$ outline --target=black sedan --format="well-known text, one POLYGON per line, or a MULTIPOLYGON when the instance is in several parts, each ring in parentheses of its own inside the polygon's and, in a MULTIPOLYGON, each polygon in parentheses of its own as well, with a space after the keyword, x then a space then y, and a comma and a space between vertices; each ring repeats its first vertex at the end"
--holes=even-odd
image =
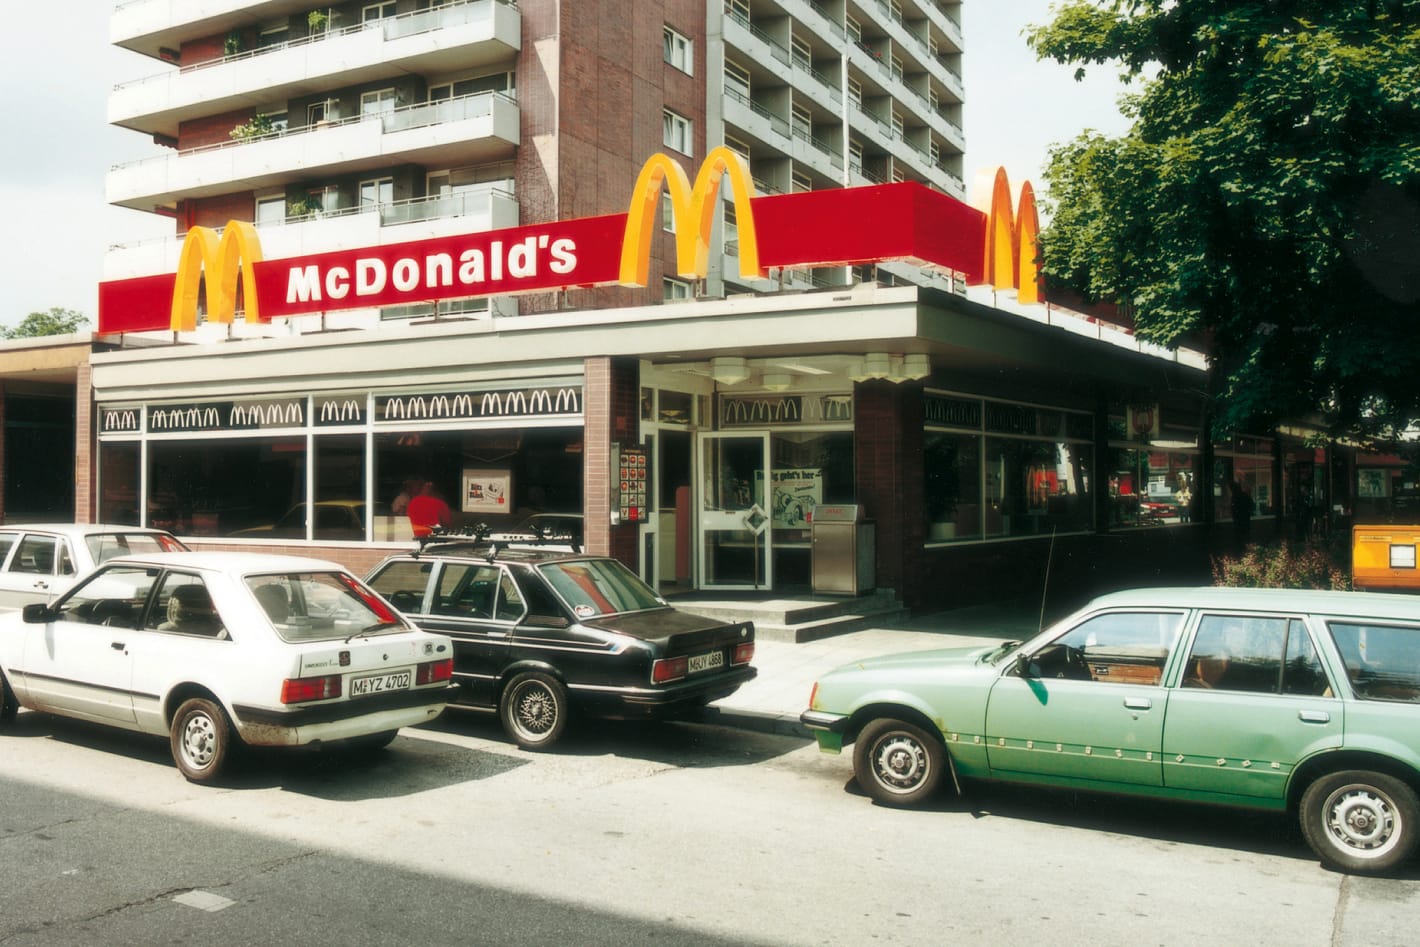
POLYGON ((726 623, 673 609, 623 564, 612 558, 462 539, 429 542, 421 549, 385 559, 366 581, 424 629, 452 637, 455 647, 455 682, 461 685, 458 703, 498 714, 507 733, 525 749, 546 749, 560 737, 572 713, 604 718, 633 719, 684 715, 730 694, 755 676, 753 622, 726 623))

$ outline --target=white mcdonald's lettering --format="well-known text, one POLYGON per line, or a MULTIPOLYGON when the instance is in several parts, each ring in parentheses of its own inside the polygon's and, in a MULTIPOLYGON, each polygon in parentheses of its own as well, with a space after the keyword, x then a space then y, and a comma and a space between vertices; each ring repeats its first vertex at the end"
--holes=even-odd
POLYGON ((484 247, 469 247, 458 253, 457 264, 451 252, 436 252, 421 256, 399 256, 391 263, 380 257, 360 256, 350 264, 307 264, 288 268, 286 302, 292 304, 346 299, 353 291, 355 298, 378 296, 390 288, 399 293, 414 293, 421 289, 471 289, 491 281, 536 279, 545 270, 561 277, 573 273, 578 261, 576 242, 570 238, 559 238, 542 233, 509 243, 496 239, 484 247))
POLYGON ((527 399, 525 393, 521 391, 514 391, 507 393, 505 403, 508 414, 521 413, 527 413, 527 399))
POLYGON ((447 397, 443 395, 438 395, 431 398, 430 409, 430 415, 438 417, 448 416, 449 412, 449 403, 447 397))
POLYGON ((480 409, 480 413, 484 415, 501 415, 503 412, 503 407, 501 395, 496 392, 488 392, 483 395, 480 409))
POLYGON ((455 416, 463 417, 472 415, 473 411, 473 404, 471 396, 465 393, 455 396, 452 407, 455 416))
POLYGON ((540 412, 550 412, 552 409, 552 397, 546 389, 538 389, 531 394, 529 401, 529 410, 534 413, 540 412))

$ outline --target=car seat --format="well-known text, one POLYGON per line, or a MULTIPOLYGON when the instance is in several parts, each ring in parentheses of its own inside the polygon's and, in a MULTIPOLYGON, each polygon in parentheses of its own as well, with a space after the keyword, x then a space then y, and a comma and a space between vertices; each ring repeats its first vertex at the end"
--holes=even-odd
POLYGON ((227 635, 205 586, 193 584, 179 586, 173 589, 168 601, 168 620, 159 626, 159 630, 223 638, 227 635))
POLYGON ((254 595, 272 622, 278 624, 286 622, 289 618, 290 610, 288 599, 286 593, 280 586, 273 583, 268 583, 254 588, 254 595))

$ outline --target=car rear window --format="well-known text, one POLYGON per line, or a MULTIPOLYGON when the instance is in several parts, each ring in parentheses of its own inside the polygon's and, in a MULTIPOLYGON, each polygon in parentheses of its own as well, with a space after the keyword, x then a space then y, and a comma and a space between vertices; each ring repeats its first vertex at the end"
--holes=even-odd
POLYGON ((598 559, 551 563, 538 567, 542 574, 578 617, 582 618, 665 607, 655 592, 619 561, 598 559))
POLYGON ((94 564, 100 564, 113 557, 131 554, 144 554, 182 550, 186 548, 176 538, 163 534, 141 533, 110 533, 89 535, 84 538, 94 564))
POLYGON ((282 639, 289 642, 303 642, 342 639, 357 635, 404 632, 407 627, 394 610, 376 594, 348 574, 335 572, 306 572, 247 576, 244 581, 282 639))
POLYGON ((1361 699, 1415 702, 1420 700, 1420 626, 1359 623, 1335 621, 1328 626, 1338 651, 1344 662, 1355 696, 1361 699))

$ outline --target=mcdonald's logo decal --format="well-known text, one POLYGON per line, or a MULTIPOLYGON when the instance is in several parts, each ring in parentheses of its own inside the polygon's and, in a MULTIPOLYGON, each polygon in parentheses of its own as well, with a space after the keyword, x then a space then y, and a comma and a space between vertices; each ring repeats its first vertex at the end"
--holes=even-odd
POLYGON ((741 276, 747 279, 766 275, 760 267, 754 215, 751 205, 753 187, 747 163, 739 154, 722 145, 711 150, 702 164, 693 186, 679 162, 661 153, 646 160, 635 186, 621 246, 619 280, 623 285, 642 286, 647 285, 652 232, 658 228, 662 181, 669 192, 676 239, 677 274, 690 278, 704 278, 708 272, 709 250, 721 178, 729 178, 736 212, 741 276))
POLYGON ((1025 185, 1018 208, 1012 214, 1004 172, 999 172, 987 213, 914 182, 757 196, 746 160, 723 145, 712 149, 692 179, 677 157, 653 153, 637 176, 627 213, 265 261, 257 232, 251 223, 230 221, 219 236, 210 228, 192 227, 183 240, 176 273, 104 282, 99 285, 98 333, 195 329, 199 294, 205 280, 209 322, 231 323, 240 295, 247 322, 357 308, 374 308, 612 284, 643 286, 649 283, 654 237, 660 230, 660 195, 667 192, 676 224, 674 273, 687 278, 706 278, 722 182, 728 180, 735 213, 741 278, 764 278, 771 269, 902 261, 952 272, 969 282, 1018 287, 1023 302, 1040 299, 1035 245, 1039 229, 1032 190, 1025 185))
POLYGON ((175 331, 195 329, 200 282, 205 271, 209 321, 228 323, 233 320, 236 306, 238 272, 240 271, 245 291, 246 321, 259 321, 258 295, 255 289, 255 264, 261 260, 260 242, 253 224, 230 220, 220 237, 210 228, 195 226, 188 231, 181 250, 171 303, 170 327, 175 331))
POLYGON ((1037 263, 1039 224, 1032 186, 1027 181, 1021 188, 1019 203, 1014 215, 1011 208, 1009 183, 1005 171, 1002 167, 995 172, 989 195, 983 252, 984 282, 998 289, 1017 289, 1019 302, 1038 303, 1041 297, 1040 277, 1037 263))

